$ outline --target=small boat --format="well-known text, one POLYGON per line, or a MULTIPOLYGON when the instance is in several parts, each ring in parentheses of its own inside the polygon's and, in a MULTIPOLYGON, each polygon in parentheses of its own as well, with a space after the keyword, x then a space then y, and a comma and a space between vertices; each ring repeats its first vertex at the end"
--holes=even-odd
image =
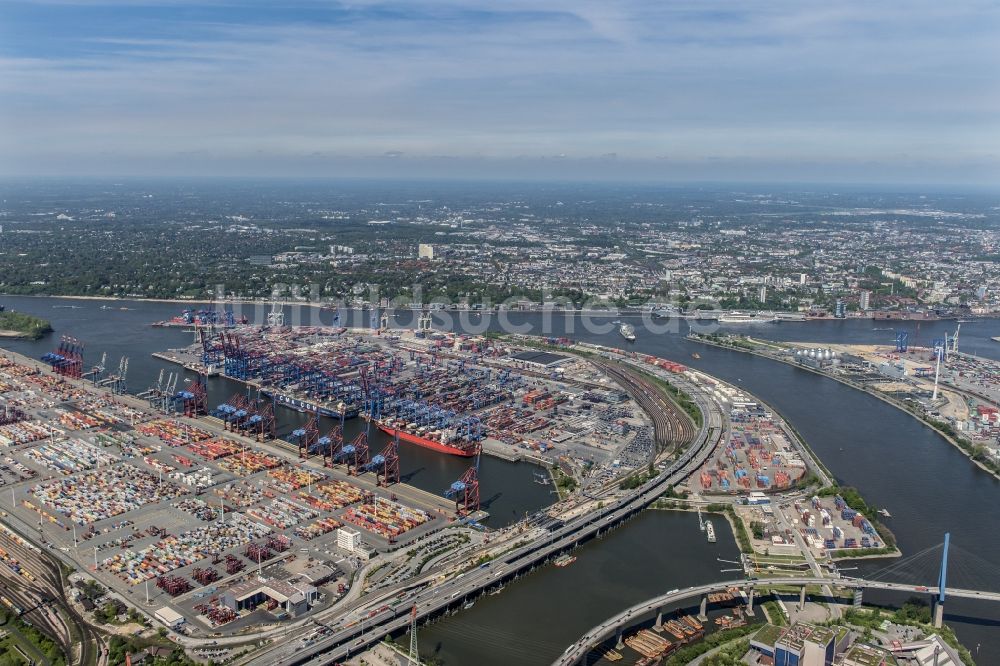
POLYGON ((707 541, 710 543, 715 543, 717 539, 713 524, 710 520, 709 521, 705 521, 705 525, 707 537, 707 541))
POLYGON ((564 554, 555 559, 554 564, 558 567, 565 567, 575 562, 577 558, 575 556, 564 554))
POLYGON ((692 358, 697 360, 702 358, 701 357, 700 354, 696 352, 695 352, 691 354, 691 356, 692 358))
POLYGON ((882 508, 877 511, 877 513, 883 516, 883 517, 890 518, 892 517, 890 512, 886 509, 882 508))
POLYGON ((470 609, 474 606, 475 602, 474 600, 469 600, 463 605, 463 609, 466 610, 470 609))
POLYGON ((626 323, 622 323, 619 329, 620 334, 626 341, 633 342, 636 340, 635 329, 633 325, 626 323))

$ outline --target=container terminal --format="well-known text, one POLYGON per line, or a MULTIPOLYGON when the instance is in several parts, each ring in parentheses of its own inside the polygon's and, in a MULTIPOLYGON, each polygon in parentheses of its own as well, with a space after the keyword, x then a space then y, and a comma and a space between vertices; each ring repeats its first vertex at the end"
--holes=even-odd
POLYGON ((420 572, 423 561, 439 562, 454 545, 489 543, 491 532, 480 524, 489 517, 480 507, 477 457, 469 457, 469 471, 438 495, 399 482, 398 458, 409 444, 453 454, 403 437, 409 435, 445 446, 474 446, 475 452, 556 462, 568 477, 590 470, 599 481, 646 466, 654 455, 652 420, 610 376, 578 357, 477 338, 439 334, 306 330, 250 331, 237 325, 226 337, 223 357, 211 358, 213 342, 166 355, 180 364, 215 363, 251 389, 212 407, 203 379, 131 396, 121 391, 119 376, 85 364, 82 342, 67 337, 41 363, 10 353, 0 359, 0 393, 2 397, 0 485, 11 491, 3 520, 69 558, 115 598, 135 603, 175 630, 195 637, 219 633, 233 635, 319 611, 420 572), (334 429, 321 433, 314 418, 281 439, 275 429, 276 395, 309 401, 314 406, 342 403, 356 409, 363 433, 348 442, 342 428, 352 409, 337 409, 334 429), (278 380, 277 351, 296 381, 278 380), (387 434, 384 448, 368 447, 377 427, 387 434), (236 348, 247 351, 233 363, 224 354, 236 348))
POLYGON ((826 375, 876 396, 913 414, 946 435, 981 467, 1000 478, 1000 361, 963 353, 959 348, 961 324, 953 332, 920 344, 905 331, 892 331, 891 342, 876 345, 834 343, 776 342, 753 337, 694 338, 702 342, 732 346, 826 375))
MULTIPOLYGON (((646 464, 651 445, 651 421, 629 396, 594 365, 572 355, 543 351, 498 340, 426 330, 382 330, 309 327, 277 328, 240 326, 211 336, 202 331, 196 344, 156 355, 204 375, 217 367, 225 377, 246 384, 252 398, 235 396, 230 411, 239 428, 258 412, 284 405, 310 416, 342 421, 361 416, 390 437, 445 454, 471 458, 481 452, 511 460, 526 458, 546 465, 563 464, 571 475, 582 467, 613 461, 616 467, 634 468, 646 464)), ((312 421, 290 437, 304 455, 321 455, 328 461, 344 452, 336 433, 319 433, 312 421)))
MULTIPOLYGON (((700 473, 741 430, 731 422, 735 400, 752 398, 680 364, 617 349, 558 340, 492 339, 431 332, 236 326, 207 335, 199 331, 197 344, 159 355, 196 371, 214 368, 243 386, 224 402, 210 406, 203 371, 178 391, 174 379, 131 397, 122 391, 124 369, 110 373, 83 362, 83 343, 67 337, 41 363, 13 355, 2 362, 7 465, 3 469, 13 490, 6 522, 79 565, 77 577, 94 579, 109 590, 108 597, 140 608, 188 645, 206 646, 205 641, 268 636, 278 627, 314 618, 331 623, 330 636, 351 631, 358 622, 381 623, 380 614, 446 587, 469 584, 471 597, 449 596, 460 608, 478 593, 502 591, 510 558, 535 550, 565 566, 575 558, 553 547, 567 529, 611 527, 625 515, 619 507, 642 507, 662 493, 664 483, 699 483, 700 473), (479 504, 481 454, 520 457, 559 467, 553 474, 580 482, 582 490, 515 525, 490 529, 479 504), (403 433, 447 446, 475 448, 466 473, 438 495, 400 484, 398 460, 414 444, 403 433), (279 436, 275 416, 279 395, 306 403, 305 423, 279 436), (653 377, 675 387, 697 404, 703 419, 697 425, 654 384, 653 377), (343 433, 349 417, 361 430, 352 440, 343 433), (320 407, 332 409, 331 427, 321 427, 320 407), (639 474, 637 491, 618 481, 639 474), (483 576, 493 584, 479 590, 483 576)), ((295 639, 278 639, 252 662, 283 661, 305 645, 295 639)), ((666 643, 646 635, 636 643, 652 652, 666 643)))

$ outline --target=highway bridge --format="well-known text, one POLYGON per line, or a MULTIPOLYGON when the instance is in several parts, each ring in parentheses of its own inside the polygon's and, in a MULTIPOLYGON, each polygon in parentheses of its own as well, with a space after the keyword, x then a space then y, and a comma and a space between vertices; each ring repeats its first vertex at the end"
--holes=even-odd
MULTIPOLYGON (((512 550, 492 562, 432 586, 426 585, 432 578, 415 579, 407 592, 402 593, 373 617, 345 626, 334 625, 332 634, 307 646, 289 640, 264 650, 248 663, 258 666, 307 664, 314 666, 336 663, 380 641, 385 636, 409 625, 411 609, 416 606, 418 619, 424 619, 460 606, 466 599, 521 575, 563 552, 574 548, 588 539, 604 534, 639 513, 664 493, 667 487, 678 484, 701 466, 723 435, 724 418, 718 406, 698 387, 678 377, 675 382, 693 398, 705 417, 691 444, 670 467, 624 497, 609 499, 604 507, 585 515, 549 526, 547 534, 512 550)), ((661 403, 654 412, 662 416, 666 405, 661 403)), ((660 433, 669 436, 675 433, 664 427, 660 433)))
MULTIPOLYGON (((744 579, 712 583, 671 591, 643 602, 625 610, 593 628, 571 646, 554 662, 552 666, 572 666, 585 663, 586 656, 592 649, 613 636, 617 636, 620 645, 623 631, 643 617, 653 614, 657 615, 657 624, 661 623, 663 609, 671 605, 693 599, 701 598, 703 617, 708 594, 736 587, 744 590, 748 598, 748 608, 752 612, 755 589, 779 586, 800 586, 803 597, 807 585, 825 585, 856 590, 883 590, 910 593, 930 594, 937 598, 940 594, 940 588, 853 578, 784 577, 752 580, 748 581, 744 579)), ((959 589, 948 587, 945 592, 950 596, 1000 602, 1000 593, 959 589)))

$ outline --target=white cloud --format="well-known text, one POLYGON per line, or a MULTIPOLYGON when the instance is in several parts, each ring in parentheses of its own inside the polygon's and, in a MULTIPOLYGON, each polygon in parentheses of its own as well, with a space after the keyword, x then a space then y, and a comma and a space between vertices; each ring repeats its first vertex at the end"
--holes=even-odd
MULTIPOLYGON (((1 170, 15 171, 39 155, 65 156, 64 164, 77 164, 103 151, 148 162, 183 151, 205 151, 223 161, 250 153, 263 163, 314 154, 364 157, 400 152, 399 164, 434 155, 504 160, 520 155, 617 156, 618 163, 670 154, 675 160, 698 160, 710 155, 741 161, 845 161, 919 159, 979 163, 1000 151, 999 48, 995 41, 997 10, 980 2, 877 5, 855 2, 821 6, 798 3, 606 2, 572 1, 486 3, 442 0, 419 5, 366 2, 344 3, 348 17, 328 22, 305 21, 290 9, 286 20, 263 24, 235 10, 227 20, 176 21, 165 36, 130 32, 126 21, 119 34, 79 38, 75 48, 63 54, 0 57, 1 170)), ((184 4, 187 0, 106 3, 66 0, 69 4, 184 4)))

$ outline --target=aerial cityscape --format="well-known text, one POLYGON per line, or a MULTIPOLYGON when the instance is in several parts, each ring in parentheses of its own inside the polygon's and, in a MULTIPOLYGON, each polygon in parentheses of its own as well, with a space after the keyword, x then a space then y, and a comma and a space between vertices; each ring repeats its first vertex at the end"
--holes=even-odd
POLYGON ((969 666, 1000 663, 1000 196, 996 158, 997 8, 973 3, 822 7, 640 2, 480 4, 463 0, 257 3, 246 0, 12 0, 0 13, 0 211, 0 666, 276 666, 683 666, 969 666))

